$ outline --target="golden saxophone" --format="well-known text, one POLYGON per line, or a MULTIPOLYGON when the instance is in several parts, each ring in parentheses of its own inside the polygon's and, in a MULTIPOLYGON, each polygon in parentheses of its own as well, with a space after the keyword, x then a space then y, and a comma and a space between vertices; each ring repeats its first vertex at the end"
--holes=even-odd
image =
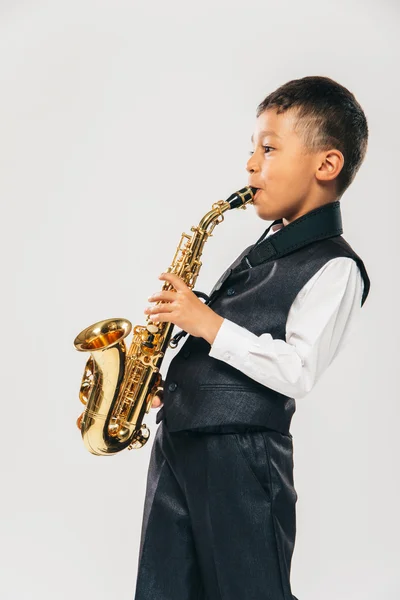
MULTIPOLYGON (((124 449, 139 449, 149 440, 150 431, 142 421, 149 411, 154 397, 161 388, 162 379, 159 369, 167 347, 175 348, 178 342, 170 341, 174 324, 170 322, 153 323, 149 315, 144 326, 134 326, 132 344, 127 352, 124 339, 132 331, 132 323, 126 319, 118 318, 99 321, 81 331, 74 341, 76 350, 92 353, 87 361, 81 383, 79 398, 86 408, 76 421, 86 447, 94 455, 112 455, 124 449)), ((211 210, 205 214, 198 226, 190 228, 194 235, 183 234, 172 263, 166 272, 176 273, 191 290, 194 286, 201 266, 200 259, 204 244, 217 224, 224 220, 223 212, 235 208, 246 209, 246 205, 252 203, 257 188, 245 187, 230 196, 227 200, 214 203, 211 210)), ((165 281, 162 289, 175 291, 172 285, 165 281)))

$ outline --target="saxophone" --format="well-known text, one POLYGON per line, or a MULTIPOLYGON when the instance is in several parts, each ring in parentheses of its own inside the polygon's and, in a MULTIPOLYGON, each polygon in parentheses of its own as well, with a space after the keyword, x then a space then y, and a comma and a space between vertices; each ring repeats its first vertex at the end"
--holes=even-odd
MULTIPOLYGON (((149 439, 150 431, 141 421, 150 410, 154 396, 161 390, 162 379, 159 369, 167 347, 176 348, 177 340, 170 340, 174 324, 170 322, 153 323, 149 315, 144 326, 134 326, 132 343, 127 351, 124 339, 132 331, 132 323, 126 319, 116 318, 99 321, 80 332, 74 341, 75 348, 82 352, 91 352, 83 373, 79 395, 85 409, 76 422, 88 451, 99 456, 112 455, 128 447, 129 450, 141 448, 149 439)), ((246 209, 246 205, 252 203, 257 188, 244 187, 230 196, 227 200, 214 203, 211 210, 205 214, 198 226, 190 228, 194 235, 183 234, 172 263, 166 272, 176 273, 191 290, 194 286, 201 266, 200 260, 204 244, 217 224, 224 220, 223 212, 236 208, 246 209)), ((162 290, 174 290, 171 283, 165 281, 162 290)))

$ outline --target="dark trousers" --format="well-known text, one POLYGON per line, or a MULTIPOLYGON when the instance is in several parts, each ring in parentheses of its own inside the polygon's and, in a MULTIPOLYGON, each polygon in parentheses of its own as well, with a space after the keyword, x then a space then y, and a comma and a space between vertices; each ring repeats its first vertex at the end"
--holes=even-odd
POLYGON ((255 431, 241 428, 213 433, 186 431, 169 433, 165 419, 158 426, 152 448, 148 473, 140 545, 135 600, 298 600, 291 594, 290 569, 296 530, 295 506, 297 497, 293 481, 293 450, 292 437, 272 430, 255 431))

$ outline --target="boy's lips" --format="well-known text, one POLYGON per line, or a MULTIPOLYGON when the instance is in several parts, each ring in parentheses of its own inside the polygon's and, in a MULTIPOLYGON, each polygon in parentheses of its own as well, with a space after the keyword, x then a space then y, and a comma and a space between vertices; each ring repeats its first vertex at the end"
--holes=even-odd
POLYGON ((254 196, 253 200, 255 201, 257 198, 259 194, 262 190, 263 189, 259 188, 258 189, 254 196))

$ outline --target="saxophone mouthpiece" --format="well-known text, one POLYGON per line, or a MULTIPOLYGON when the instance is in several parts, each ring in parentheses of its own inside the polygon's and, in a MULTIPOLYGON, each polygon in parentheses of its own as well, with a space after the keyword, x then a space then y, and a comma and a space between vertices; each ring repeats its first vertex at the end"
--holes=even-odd
POLYGON ((237 208, 248 203, 252 202, 255 194, 257 192, 257 188, 247 186, 234 193, 226 200, 230 205, 231 209, 237 208))

